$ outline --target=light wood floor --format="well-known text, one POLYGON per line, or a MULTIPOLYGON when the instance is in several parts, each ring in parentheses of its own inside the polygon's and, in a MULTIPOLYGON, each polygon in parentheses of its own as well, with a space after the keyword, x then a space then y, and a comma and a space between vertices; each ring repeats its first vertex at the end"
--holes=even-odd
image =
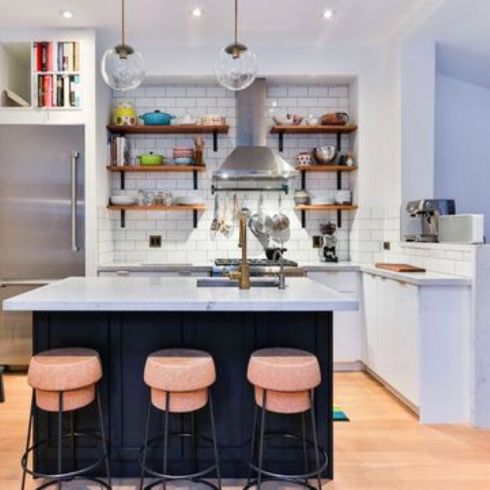
MULTIPOLYGON (((420 426, 414 416, 373 380, 363 373, 344 373, 335 375, 335 401, 350 415, 351 423, 335 423, 335 481, 324 485, 324 490, 485 490, 490 490, 490 433, 463 426, 420 426)), ((5 379, 8 401, 0 406, 0 490, 18 490, 20 486, 19 461, 23 448, 30 393, 22 375, 7 375, 5 379)), ((132 482, 118 482, 117 490, 133 490, 138 487, 132 482)), ((63 489, 97 489, 97 486, 64 484, 63 489)), ((236 484, 230 484, 228 488, 238 488, 236 484)), ((34 488, 29 481, 29 489, 34 488)))

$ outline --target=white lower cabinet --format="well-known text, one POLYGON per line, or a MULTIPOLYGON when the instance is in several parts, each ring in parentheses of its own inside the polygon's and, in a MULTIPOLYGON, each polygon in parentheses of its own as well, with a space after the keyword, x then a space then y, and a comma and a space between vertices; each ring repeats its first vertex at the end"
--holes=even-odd
POLYGON ((399 282, 382 277, 365 274, 363 278, 363 284, 365 311, 365 362, 367 366, 413 405, 418 406, 417 379, 418 375, 417 360, 418 330, 419 321, 418 316, 418 290, 417 286, 399 282))
POLYGON ((472 290, 467 286, 417 286, 396 280, 369 273, 362 274, 363 331, 363 361, 372 372, 413 407, 418 409, 421 423, 464 423, 470 420, 470 396, 471 374, 469 368, 471 325, 469 317, 472 290))
MULTIPOLYGON (((355 363, 359 363, 362 357, 361 346, 361 329, 362 323, 359 311, 351 311, 347 312, 338 312, 334 313, 334 346, 333 350, 334 354, 334 362, 338 364, 336 367, 341 369, 343 364, 347 368, 353 368, 355 363)), ((348 271, 308 271, 307 277, 321 284, 348 295, 358 300, 360 295, 360 273, 348 271)))

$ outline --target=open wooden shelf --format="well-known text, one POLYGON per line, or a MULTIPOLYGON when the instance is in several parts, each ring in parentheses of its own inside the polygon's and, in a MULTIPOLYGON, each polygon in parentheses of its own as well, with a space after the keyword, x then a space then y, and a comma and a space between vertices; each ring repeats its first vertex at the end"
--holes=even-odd
POLYGON ((128 211, 194 211, 192 210, 200 211, 204 211, 206 208, 206 206, 202 204, 184 205, 171 205, 173 206, 155 205, 148 206, 142 205, 115 205, 109 204, 107 209, 119 211, 123 210, 128 211))
POLYGON ((126 126, 120 126, 109 124, 107 126, 107 130, 114 134, 123 135, 131 135, 166 134, 213 134, 213 151, 218 151, 218 134, 227 134, 229 131, 229 125, 200 125, 196 124, 170 125, 148 125, 126 126))
POLYGON ((110 132, 118 134, 225 134, 229 132, 229 125, 199 125, 193 124, 191 125, 148 125, 124 126, 108 125, 107 128, 110 132))
POLYGON ((184 205, 174 205, 170 206, 158 205, 152 205, 148 206, 142 205, 118 205, 108 204, 107 209, 120 212, 120 220, 121 228, 125 228, 126 218, 126 211, 169 211, 174 212, 193 211, 193 227, 196 228, 198 219, 198 211, 206 211, 206 206, 202 204, 184 205))
POLYGON ((295 167, 297 171, 304 172, 352 172, 358 170, 358 165, 343 166, 345 165, 334 165, 314 164, 311 165, 298 165, 295 167))
POLYGON ((325 204, 313 205, 297 205, 294 209, 301 212, 301 217, 302 227, 305 228, 306 226, 306 211, 336 211, 337 215, 337 226, 341 229, 342 223, 342 211, 353 211, 358 209, 358 205, 354 204, 338 205, 340 204, 325 204))
POLYGON ((294 210, 301 211, 350 211, 358 209, 358 205, 353 204, 349 205, 329 204, 322 204, 318 205, 297 205, 294 210))
POLYGON ((167 164, 169 163, 161 165, 155 166, 133 165, 128 165, 120 166, 110 165, 106 167, 110 172, 178 172, 203 172, 206 170, 206 166, 202 165, 183 165, 167 164))
POLYGON ((274 134, 337 134, 348 134, 357 130, 357 125, 351 124, 347 124, 345 125, 317 125, 313 126, 303 125, 276 125, 271 128, 271 133, 274 134))

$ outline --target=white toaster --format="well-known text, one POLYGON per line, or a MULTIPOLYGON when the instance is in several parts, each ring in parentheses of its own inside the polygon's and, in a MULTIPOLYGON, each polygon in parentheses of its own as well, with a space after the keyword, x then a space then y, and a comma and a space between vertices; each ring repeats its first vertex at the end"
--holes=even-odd
POLYGON ((454 215, 443 215, 439 217, 438 226, 438 236, 439 242, 444 243, 473 244, 479 244, 484 243, 484 216, 481 214, 458 214, 454 215))

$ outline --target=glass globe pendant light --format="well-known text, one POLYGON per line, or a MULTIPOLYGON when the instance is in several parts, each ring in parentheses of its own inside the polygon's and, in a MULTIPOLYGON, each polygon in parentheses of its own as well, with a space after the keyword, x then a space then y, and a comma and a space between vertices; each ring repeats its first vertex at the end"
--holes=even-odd
POLYGON ((235 0, 235 15, 234 42, 219 51, 215 66, 215 72, 218 80, 221 85, 230 90, 237 91, 245 89, 253 83, 256 77, 257 71, 257 58, 255 52, 244 45, 238 42, 238 0, 235 0))
POLYGON ((140 52, 125 43, 125 0, 122 0, 122 43, 105 51, 101 61, 101 70, 102 76, 106 84, 114 90, 123 91, 131 90, 137 88, 142 82, 145 76, 143 57, 140 52))

